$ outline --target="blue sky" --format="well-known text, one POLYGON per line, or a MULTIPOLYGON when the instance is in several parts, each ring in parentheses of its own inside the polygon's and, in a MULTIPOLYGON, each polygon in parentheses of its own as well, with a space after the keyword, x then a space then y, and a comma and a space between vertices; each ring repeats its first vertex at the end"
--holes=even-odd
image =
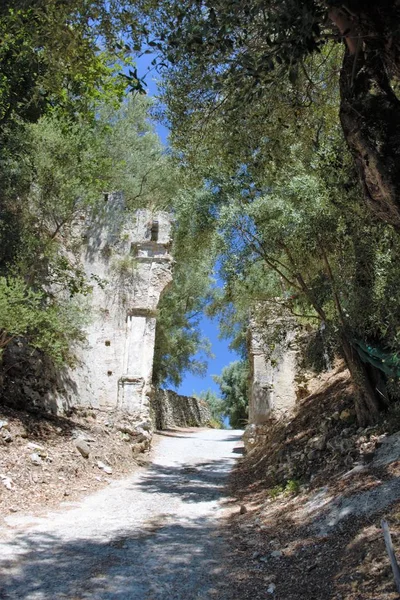
POLYGON ((212 352, 216 358, 208 360, 208 368, 206 377, 200 377, 189 374, 186 375, 178 391, 185 395, 192 395, 193 393, 208 389, 219 391, 218 385, 213 382, 212 375, 219 375, 223 367, 233 361, 238 359, 238 355, 229 350, 228 345, 228 341, 218 339, 218 332, 217 323, 204 316, 200 325, 202 333, 210 339, 212 347, 212 352))
MULTIPOLYGON (((206 376, 202 377, 186 374, 181 385, 177 391, 182 394, 186 395, 190 395, 201 392, 203 390, 211 389, 218 392, 218 385, 212 380, 212 375, 219 375, 224 367, 233 361, 239 359, 238 355, 230 350, 228 341, 218 339, 218 323, 204 316, 201 321, 200 326, 202 334, 210 340, 211 344, 211 348, 214 358, 208 360, 208 368, 206 376)), ((146 86, 149 96, 157 96, 158 91, 156 79, 160 77, 154 69, 146 75, 147 72, 151 68, 151 62, 154 57, 150 54, 143 56, 136 61, 139 77, 146 76, 146 86)), ((168 129, 160 125, 156 125, 156 130, 162 141, 166 146, 168 143, 168 129)))

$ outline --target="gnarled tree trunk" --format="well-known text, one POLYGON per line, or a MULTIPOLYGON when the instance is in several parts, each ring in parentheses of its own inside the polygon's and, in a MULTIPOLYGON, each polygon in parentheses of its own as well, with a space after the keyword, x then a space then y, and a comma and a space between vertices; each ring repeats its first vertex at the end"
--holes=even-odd
POLYGON ((390 86, 383 64, 379 56, 350 55, 346 50, 340 80, 341 102, 340 117, 345 138, 354 157, 364 191, 364 197, 377 217, 391 224, 400 230, 400 103, 390 86))
POLYGON ((400 230, 400 103, 391 86, 391 77, 400 77, 400 2, 396 0, 349 0, 345 2, 332 1, 328 1, 330 17, 341 33, 346 43, 346 49, 340 79, 341 106, 340 115, 344 135, 355 160, 363 187, 365 199, 377 217, 391 224, 400 230))
POLYGON ((349 342, 344 333, 341 337, 341 344, 346 364, 350 372, 354 386, 355 392, 355 408, 358 422, 360 426, 365 426, 370 424, 376 422, 381 408, 381 403, 379 394, 366 366, 361 360, 357 352, 349 342))

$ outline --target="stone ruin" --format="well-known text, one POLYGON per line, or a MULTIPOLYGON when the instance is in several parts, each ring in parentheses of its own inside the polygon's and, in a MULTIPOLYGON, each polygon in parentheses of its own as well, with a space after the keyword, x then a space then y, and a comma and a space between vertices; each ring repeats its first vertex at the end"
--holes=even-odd
POLYGON ((121 194, 105 194, 102 206, 92 213, 83 212, 78 215, 65 235, 64 251, 70 263, 84 272, 86 281, 93 290, 81 301, 88 304, 89 322, 86 327, 86 342, 75 347, 76 362, 75 367, 59 369, 47 357, 18 340, 8 346, 3 356, 0 388, 2 401, 15 407, 37 409, 53 413, 67 413, 72 409, 93 408, 128 415, 132 421, 147 422, 150 417, 150 401, 152 394, 152 376, 157 306, 162 293, 172 281, 171 232, 171 218, 167 212, 153 213, 149 210, 127 211, 121 194))
POLYGON ((162 293, 172 281, 172 258, 170 254, 171 236, 171 219, 169 214, 164 212, 153 213, 149 210, 138 210, 134 215, 126 213, 122 194, 104 194, 104 210, 77 225, 74 234, 82 236, 84 240, 81 262, 88 280, 92 282, 93 288, 89 301, 92 320, 87 327, 87 344, 78 350, 78 366, 71 375, 75 383, 74 395, 80 404, 98 408, 115 409, 138 418, 149 418, 152 389, 152 375, 156 321, 156 310, 162 293))
POLYGON ((253 320, 249 329, 249 349, 250 371, 249 402, 249 423, 262 424, 266 422, 273 412, 277 416, 288 413, 293 407, 296 400, 296 384, 298 349, 295 342, 295 332, 289 330, 283 343, 278 345, 267 358, 262 334, 253 320))
POLYGON ((171 390, 158 389, 155 393, 151 403, 152 413, 152 418, 156 429, 160 430, 171 429, 177 427, 208 427, 212 419, 211 411, 207 403, 203 400, 193 397, 189 397, 181 395, 171 390))
POLYGON ((248 332, 248 352, 250 367, 249 390, 249 423, 244 436, 245 445, 248 451, 258 443, 257 438, 262 436, 264 427, 268 427, 269 418, 284 418, 288 416, 294 407, 297 399, 297 383, 299 350, 296 340, 296 332, 289 317, 284 338, 281 343, 277 344, 272 352, 267 352, 261 326, 257 323, 256 319, 251 318, 248 332))
POLYGON ((0 393, 2 402, 18 408, 37 409, 55 414, 67 414, 71 411, 93 414, 92 408, 101 411, 109 429, 131 443, 134 455, 149 449, 154 428, 201 426, 209 424, 210 416, 206 406, 196 399, 184 397, 170 391, 154 390, 152 380, 157 308, 161 295, 172 281, 171 230, 171 214, 141 209, 133 213, 127 210, 121 193, 104 194, 102 206, 91 213, 83 212, 78 215, 65 236, 64 251, 69 262, 84 272, 85 279, 92 289, 82 302, 87 302, 90 320, 85 329, 86 342, 75 347, 76 363, 73 367, 58 368, 42 353, 29 347, 20 339, 9 345, 2 361, 0 393))

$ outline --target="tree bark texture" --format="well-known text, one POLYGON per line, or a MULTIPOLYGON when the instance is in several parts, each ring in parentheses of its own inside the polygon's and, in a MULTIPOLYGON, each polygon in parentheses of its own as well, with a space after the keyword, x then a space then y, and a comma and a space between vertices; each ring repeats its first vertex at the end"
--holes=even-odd
POLYGON ((329 16, 341 33, 346 43, 346 49, 340 77, 340 89, 341 97, 340 118, 346 140, 355 160, 363 188, 365 199, 376 216, 400 230, 400 103, 391 86, 391 78, 400 76, 400 0, 363 1, 357 0, 348 0, 348 2, 330 2, 329 16))
POLYGON ((361 40, 363 49, 368 53, 375 52, 380 56, 386 72, 390 77, 395 76, 400 77, 400 0, 326 0, 331 18, 340 30, 350 51, 354 52, 357 46, 357 40, 361 40))
POLYGON ((344 333, 341 338, 341 344, 346 363, 351 375, 355 390, 355 407, 357 419, 360 426, 364 427, 377 421, 381 406, 379 395, 372 381, 366 365, 361 360, 356 350, 351 345, 344 333))
POLYGON ((365 57, 361 55, 351 55, 346 50, 340 80, 341 102, 340 111, 340 118, 346 141, 355 160, 366 200, 376 216, 400 230, 400 103, 391 88, 381 60, 379 56, 365 57))

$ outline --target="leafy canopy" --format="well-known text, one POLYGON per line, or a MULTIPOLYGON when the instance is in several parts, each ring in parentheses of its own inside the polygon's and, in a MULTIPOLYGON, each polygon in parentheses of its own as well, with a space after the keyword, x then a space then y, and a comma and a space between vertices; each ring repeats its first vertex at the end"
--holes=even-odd
POLYGON ((215 382, 219 385, 222 402, 221 406, 223 414, 229 417, 230 426, 233 428, 244 428, 247 422, 248 410, 248 399, 249 369, 246 361, 235 361, 224 367, 220 376, 214 376, 215 382))

